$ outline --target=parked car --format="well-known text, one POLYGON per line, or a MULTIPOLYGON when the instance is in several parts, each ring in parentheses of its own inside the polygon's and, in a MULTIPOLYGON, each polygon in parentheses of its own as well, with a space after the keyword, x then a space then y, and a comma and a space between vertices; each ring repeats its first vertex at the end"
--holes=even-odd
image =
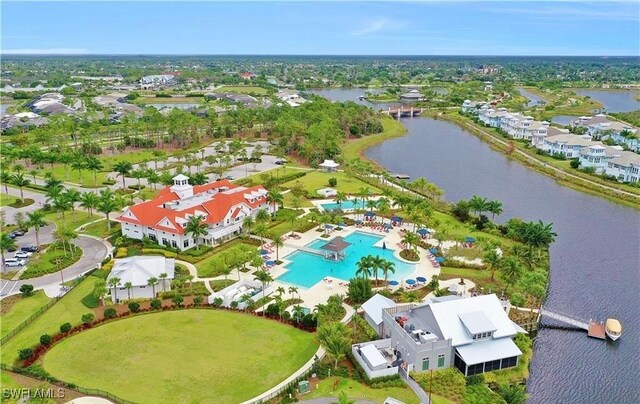
POLYGON ((234 177, 230 175, 229 175, 225 177, 225 179, 230 180, 234 180, 234 177))
POLYGON ((35 246, 24 246, 19 249, 22 251, 24 251, 33 253, 38 251, 38 248, 35 246))
POLYGON ((14 234, 17 236, 23 236, 26 232, 22 230, 18 229, 18 230, 13 231, 13 235, 14 234))
POLYGON ((11 247, 7 249, 8 252, 12 252, 16 251, 16 248, 15 247, 11 247))
POLYGON ((6 259, 5 260, 5 267, 16 267, 23 266, 27 263, 26 262, 24 259, 14 258, 8 258, 6 259))
POLYGON ((29 257, 34 254, 31 252, 21 251, 19 251, 14 254, 14 258, 27 258, 29 257))
POLYGON ((279 165, 283 165, 288 161, 284 160, 278 160, 274 162, 276 163, 274 164, 279 165))

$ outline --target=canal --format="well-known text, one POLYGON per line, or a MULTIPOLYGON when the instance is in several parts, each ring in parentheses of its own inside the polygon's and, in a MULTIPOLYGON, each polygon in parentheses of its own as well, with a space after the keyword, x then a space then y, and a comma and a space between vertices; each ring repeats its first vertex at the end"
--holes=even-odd
MULTIPOLYGON (((379 162, 391 171, 407 173, 415 177, 423 176, 443 189, 447 200, 452 202, 478 195, 502 201, 504 206, 503 220, 513 217, 551 222, 558 236, 550 251, 551 265, 550 284, 546 307, 582 318, 606 319, 608 315, 620 319, 624 327, 624 336, 616 343, 587 338, 584 332, 543 329, 538 333, 528 386, 531 403, 581 403, 640 402, 640 388, 638 383, 640 342, 640 217, 635 210, 558 185, 552 179, 529 169, 492 150, 473 135, 450 123, 429 118, 407 118, 402 120, 408 131, 406 136, 389 140, 368 150, 365 155, 379 162)), ((321 94, 333 100, 357 100, 360 90, 325 90, 321 94)))

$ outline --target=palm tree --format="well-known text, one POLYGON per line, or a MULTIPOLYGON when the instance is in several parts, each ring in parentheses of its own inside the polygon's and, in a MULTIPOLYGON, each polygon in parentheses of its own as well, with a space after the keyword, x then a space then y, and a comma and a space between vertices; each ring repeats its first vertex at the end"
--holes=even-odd
POLYGON ((93 211, 97 206, 99 202, 99 198, 95 193, 91 192, 86 192, 81 195, 80 200, 80 206, 88 210, 90 217, 94 216, 93 215, 93 211))
POLYGON ((378 280, 378 271, 386 260, 376 255, 376 256, 371 258, 371 266, 372 272, 377 286, 378 280))
POLYGON ((377 201, 376 206, 378 211, 382 216, 382 221, 384 224, 384 215, 390 212, 390 202, 388 198, 382 197, 377 201))
POLYGON ((99 196, 99 200, 96 206, 98 211, 105 214, 106 219, 107 223, 107 228, 109 232, 111 230, 111 226, 109 216, 110 213, 118 209, 119 205, 118 201, 115 197, 114 193, 110 189, 106 189, 101 191, 99 196))
POLYGON ((126 282, 124 285, 124 286, 127 290, 128 300, 131 300, 131 292, 132 286, 133 288, 132 282, 126 282))
POLYGON ((265 224, 266 223, 258 223, 255 227, 255 234, 260 237, 261 244, 265 243, 264 242, 264 238, 267 236, 268 230, 265 224))
POLYGON ((190 292, 192 296, 193 294, 193 279, 195 278, 193 275, 189 274, 184 277, 185 280, 189 282, 190 292))
POLYGON ((126 188, 125 181, 125 176, 129 174, 133 168, 133 167, 131 163, 127 161, 120 161, 116 163, 115 163, 113 167, 113 170, 118 173, 119 176, 122 176, 122 180, 123 188, 126 188))
POLYGON ((141 179, 145 177, 147 174, 146 170, 140 169, 136 169, 130 172, 132 173, 130 174, 133 178, 137 179, 137 183, 138 189, 139 191, 141 187, 141 179))
POLYGON ((487 203, 487 211, 491 213, 492 215, 492 219, 495 219, 495 216, 503 213, 502 204, 500 201, 496 200, 492 200, 487 203))
POLYGON ((103 279, 99 279, 95 282, 93 292, 93 296, 101 300, 102 304, 102 306, 105 306, 105 302, 104 298, 107 293, 106 281, 103 279))
POLYGON ((388 277, 389 273, 395 273, 395 266, 394 262, 387 260, 383 260, 385 261, 381 264, 380 268, 384 276, 385 283, 388 282, 388 277))
POLYGON ((523 270, 522 266, 518 260, 514 256, 510 256, 503 259, 501 265, 499 269, 501 273, 502 277, 507 283, 507 287, 505 290, 509 288, 509 286, 517 282, 521 276, 523 270))
POLYGON ((33 183, 37 182, 36 181, 36 176, 38 173, 38 171, 34 169, 29 171, 29 175, 31 175, 33 179, 33 183))
POLYGON ((326 353, 329 358, 333 359, 334 363, 334 368, 337 368, 338 362, 344 358, 348 349, 351 345, 350 330, 346 325, 340 322, 325 322, 318 328, 316 337, 318 342, 325 348, 326 353))
POLYGON ((270 221, 271 217, 267 210, 263 209, 259 209, 255 215, 255 219, 256 223, 264 223, 270 221))
POLYGON ((275 189, 271 189, 268 193, 266 197, 267 202, 272 206, 274 213, 278 206, 282 205, 284 199, 283 194, 278 191, 280 190, 275 189))
POLYGON ((79 183, 82 183, 82 171, 85 167, 85 162, 79 158, 76 158, 75 160, 71 162, 71 167, 73 170, 77 170, 79 175, 79 183))
POLYGON ((28 179, 24 178, 24 176, 22 173, 18 173, 14 175, 13 175, 11 179, 11 183, 16 186, 20 189, 21 200, 24 200, 23 189, 23 188, 27 186, 32 182, 28 179))
POLYGON ((413 247, 414 250, 417 251, 417 246, 420 242, 419 237, 416 233, 410 232, 405 232, 402 238, 402 242, 405 243, 407 251, 413 247))
POLYGON ((263 293, 263 299, 265 296, 265 291, 268 284, 274 280, 270 273, 267 272, 263 270, 259 270, 261 271, 257 271, 253 274, 255 275, 254 280, 257 280, 262 283, 263 293))
POLYGON ((252 216, 246 216, 243 221, 242 226, 246 231, 247 234, 249 234, 251 230, 251 229, 255 224, 255 222, 252 216))
POLYGON ((110 287, 113 288, 114 296, 114 303, 118 301, 117 296, 117 288, 120 284, 121 279, 117 277, 113 277, 107 280, 109 281, 107 282, 110 287))
POLYGON ((44 212, 40 210, 27 213, 27 226, 30 228, 34 228, 36 240, 36 245, 38 249, 40 247, 39 236, 39 231, 40 227, 44 226, 46 223, 44 219, 44 212))
POLYGON ((86 168, 93 172, 94 187, 96 184, 97 186, 97 172, 103 169, 104 167, 101 161, 97 158, 93 156, 88 156, 86 160, 86 168))
POLYGON ((527 395, 524 387, 520 385, 515 384, 511 385, 507 384, 501 384, 499 391, 500 395, 504 401, 508 404, 524 404, 527 399, 527 395))
POLYGON ((371 274, 371 270, 372 262, 371 264, 372 256, 368 255, 363 257, 356 263, 357 267, 356 276, 360 276, 364 279, 368 279, 371 274))
POLYGON ((4 170, 0 171, 0 182, 4 185, 5 193, 6 194, 8 194, 8 184, 12 182, 12 175, 8 172, 4 170))
POLYGON ((491 280, 494 281, 494 276, 496 269, 500 268, 501 264, 501 258, 495 249, 491 249, 486 252, 483 258, 483 262, 488 268, 491 272, 491 280))
POLYGON ((63 220, 63 225, 67 225, 66 224, 65 212, 70 209, 72 203, 67 199, 66 195, 61 193, 56 196, 52 200, 52 207, 55 211, 60 212, 63 220))
POLYGON ((347 201, 348 199, 346 193, 341 191, 338 191, 336 194, 335 198, 334 196, 334 201, 337 203, 339 208, 341 208, 342 203, 347 201))
POLYGON ((159 283, 158 278, 154 277, 150 277, 147 282, 147 285, 152 287, 152 292, 154 300, 156 297, 155 286, 159 283))
POLYGON ((488 203, 487 198, 482 198, 478 196, 474 195, 469 201, 469 206, 474 212, 475 210, 476 215, 480 215, 485 211, 486 211, 488 207, 488 203))
POLYGON ((166 292, 166 280, 168 276, 168 274, 166 273, 162 273, 159 275, 159 279, 162 281, 163 291, 164 292, 166 292))
POLYGON ((204 218, 199 215, 197 216, 190 216, 185 227, 185 233, 190 233, 194 239, 196 246, 196 250, 199 250, 199 245, 198 238, 204 236, 208 234, 208 226, 203 220, 204 218))
POLYGON ((4 267, 5 259, 5 255, 4 257, 5 250, 18 248, 15 239, 13 239, 8 235, 4 233, 0 233, 0 254, 2 259, 2 263, 4 267))
POLYGON ((292 299, 294 298, 294 294, 298 293, 299 289, 297 287, 291 286, 288 289, 289 294, 291 295, 292 299))
POLYGON ((158 183, 160 179, 160 175, 156 172, 152 170, 148 170, 146 176, 148 183, 148 184, 153 185, 153 190, 157 190, 157 183, 158 183))
POLYGON ((420 177, 411 183, 412 186, 420 191, 420 193, 424 194, 427 187, 429 183, 427 181, 424 177, 420 177))
POLYGON ((276 249, 276 260, 279 261, 279 248, 283 247, 284 246, 284 242, 283 241, 280 237, 276 237, 273 241, 273 244, 276 249))
POLYGON ((286 289, 284 287, 280 286, 276 289, 276 293, 281 297, 286 293, 286 289))
POLYGON ((66 200, 70 203, 70 207, 72 211, 72 213, 75 213, 75 203, 79 202, 81 199, 81 194, 77 189, 73 188, 69 188, 64 192, 64 196, 66 200))
POLYGON ((294 320, 298 323, 299 323, 301 319, 304 315, 304 309, 299 305, 295 305, 292 310, 292 316, 294 320))

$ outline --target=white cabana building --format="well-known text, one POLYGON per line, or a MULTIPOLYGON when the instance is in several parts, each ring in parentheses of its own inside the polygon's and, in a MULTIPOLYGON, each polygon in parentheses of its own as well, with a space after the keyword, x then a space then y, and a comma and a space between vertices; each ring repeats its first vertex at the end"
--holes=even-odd
POLYGON ((339 164, 332 160, 326 159, 325 159, 323 163, 319 164, 319 168, 320 167, 326 172, 335 172, 339 166, 341 164, 339 164))

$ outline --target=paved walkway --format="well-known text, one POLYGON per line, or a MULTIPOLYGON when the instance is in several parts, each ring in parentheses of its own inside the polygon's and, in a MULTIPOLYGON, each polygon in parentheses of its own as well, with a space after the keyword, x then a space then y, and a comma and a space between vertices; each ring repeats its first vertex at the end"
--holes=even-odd
POLYGON ((430 404, 430 401, 428 395, 422 388, 418 383, 409 376, 401 368, 400 372, 401 379, 406 382, 409 387, 413 390, 420 400, 420 404, 430 404))

